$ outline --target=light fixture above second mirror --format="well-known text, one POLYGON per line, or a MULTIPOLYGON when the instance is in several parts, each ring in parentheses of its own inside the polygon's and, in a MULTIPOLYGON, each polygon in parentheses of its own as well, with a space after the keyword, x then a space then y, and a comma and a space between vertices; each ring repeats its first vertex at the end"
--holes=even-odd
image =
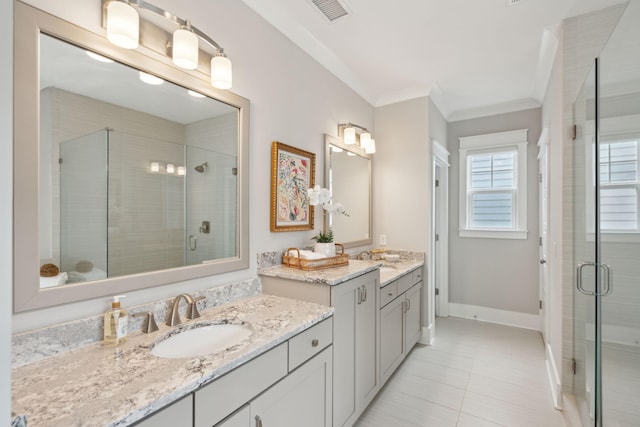
POLYGON ((166 54, 171 57, 174 64, 181 68, 188 70, 198 69, 200 53, 199 39, 203 41, 215 50, 210 59, 210 68, 211 84, 218 89, 230 89, 232 85, 232 64, 224 52, 223 48, 206 34, 191 24, 189 20, 184 19, 143 0, 102 0, 102 15, 103 25, 107 31, 107 39, 115 45, 127 49, 137 49, 141 39, 140 34, 141 28, 145 31, 152 31, 156 33, 163 30, 153 24, 148 20, 142 20, 144 25, 141 25, 141 16, 138 11, 152 15, 151 18, 160 17, 177 27, 167 39, 165 44, 166 54))
POLYGON ((338 125, 339 136, 342 138, 345 145, 358 147, 367 154, 373 154, 376 152, 375 141, 367 128, 353 123, 343 123, 338 125))

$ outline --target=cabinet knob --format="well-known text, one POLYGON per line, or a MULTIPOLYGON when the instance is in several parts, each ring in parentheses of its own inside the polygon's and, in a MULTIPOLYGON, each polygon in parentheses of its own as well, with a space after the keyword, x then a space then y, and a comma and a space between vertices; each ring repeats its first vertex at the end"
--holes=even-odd
POLYGON ((312 347, 317 347, 319 344, 319 340, 317 339, 313 339, 311 345, 312 343, 312 347))
POLYGON ((388 292, 387 296, 388 295, 390 297, 394 296, 393 295, 393 292, 388 292))

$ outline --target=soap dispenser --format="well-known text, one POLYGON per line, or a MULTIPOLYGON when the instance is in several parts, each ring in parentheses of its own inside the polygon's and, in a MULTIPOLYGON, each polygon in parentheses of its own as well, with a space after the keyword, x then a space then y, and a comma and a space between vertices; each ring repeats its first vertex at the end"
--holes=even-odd
POLYGON ((120 299, 125 297, 125 295, 118 295, 113 297, 113 301, 111 305, 111 309, 104 314, 104 345, 116 345, 124 343, 126 340, 128 329, 128 316, 127 311, 123 308, 121 308, 120 299))

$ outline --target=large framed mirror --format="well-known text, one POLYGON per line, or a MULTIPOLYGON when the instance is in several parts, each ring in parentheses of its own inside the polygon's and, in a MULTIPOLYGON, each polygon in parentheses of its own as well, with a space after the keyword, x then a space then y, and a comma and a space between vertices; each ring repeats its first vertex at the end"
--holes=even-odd
POLYGON ((347 248, 372 244, 372 158, 357 146, 345 144, 341 138, 325 135, 325 185, 330 191, 333 203, 339 202, 343 204, 348 215, 332 214, 325 213, 324 231, 331 229, 335 237, 335 241, 341 243, 347 248))
POLYGON ((78 27, 20 2, 15 3, 14 115, 14 312, 19 312, 248 268, 248 173, 249 101, 232 93, 211 88, 206 70, 185 71, 175 67, 169 58, 150 47, 142 46, 134 51, 120 49, 108 43, 103 36, 78 27), (54 265, 53 271, 40 272, 43 265, 54 265))

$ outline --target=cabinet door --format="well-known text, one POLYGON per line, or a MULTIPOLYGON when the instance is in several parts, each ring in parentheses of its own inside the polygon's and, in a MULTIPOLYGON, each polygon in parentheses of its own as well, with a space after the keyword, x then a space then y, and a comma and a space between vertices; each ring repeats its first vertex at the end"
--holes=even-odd
POLYGON ((156 413, 135 425, 137 427, 193 427, 193 395, 189 393, 189 395, 169 406, 156 412, 156 413))
POLYGON ((405 331, 406 353, 410 351, 420 338, 422 333, 421 316, 421 302, 422 300, 421 295, 422 283, 420 283, 415 285, 405 293, 405 297, 408 302, 408 309, 405 314, 405 331))
POLYGON ((251 418, 251 414, 249 405, 247 405, 235 413, 220 423, 214 427, 252 427, 251 418))
POLYGON ((358 300, 358 288, 362 284, 349 281, 331 288, 332 305, 335 309, 334 314, 334 328, 333 345, 334 349, 333 400, 333 427, 342 427, 356 412, 355 388, 356 338, 356 308, 358 300))
POLYGON ((250 403, 252 427, 330 427, 332 423, 332 402, 331 398, 332 382, 332 347, 330 346, 291 373, 250 403))
POLYGON ((376 279, 367 281, 361 285, 361 290, 360 303, 356 307, 356 391, 357 407, 361 413, 373 398, 379 389, 378 372, 378 351, 377 344, 378 336, 377 323, 379 311, 379 305, 377 304, 378 290, 378 282, 376 279))
POLYGON ((409 304, 405 301, 405 297, 400 296, 380 310, 380 348, 381 380, 383 384, 400 364, 405 355, 405 343, 403 329, 404 312, 405 308, 409 304))

